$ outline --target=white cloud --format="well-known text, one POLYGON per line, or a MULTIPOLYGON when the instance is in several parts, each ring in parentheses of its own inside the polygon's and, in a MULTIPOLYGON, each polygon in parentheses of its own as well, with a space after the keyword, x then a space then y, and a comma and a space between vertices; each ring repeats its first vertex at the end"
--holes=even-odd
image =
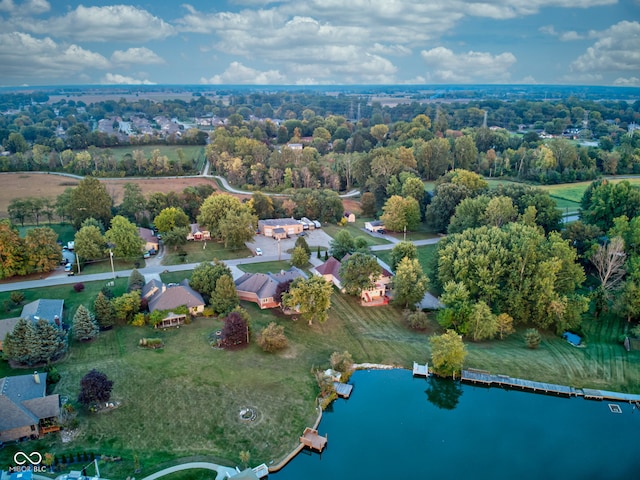
POLYGON ((139 48, 130 48, 125 51, 118 50, 114 51, 111 57, 111 61, 115 64, 160 64, 165 63, 163 59, 151 50, 145 47, 139 48))
POLYGON ((585 38, 584 36, 575 31, 568 31, 563 33, 559 36, 560 40, 565 41, 570 41, 581 40, 585 38))
POLYGON ((50 38, 39 39, 25 33, 13 32, 0 34, 0 65, 2 65, 2 75, 6 78, 25 78, 31 76, 38 80, 46 80, 47 77, 58 78, 79 72, 88 68, 105 69, 110 66, 109 61, 101 55, 74 44, 68 45, 60 45, 50 38))
POLYGON ((281 84, 285 83, 285 78, 278 70, 260 71, 245 66, 239 62, 232 62, 223 74, 215 75, 209 79, 201 78, 200 83, 205 84, 257 84, 261 85, 276 84, 281 84))
POLYGON ((77 40, 100 42, 111 41, 118 41, 139 42, 167 38, 175 33, 174 28, 163 20, 142 9, 127 5, 117 5, 101 7, 86 7, 79 5, 76 9, 60 17, 52 17, 44 21, 24 25, 25 29, 35 32, 71 38, 77 40))
POLYGON ((18 4, 12 0, 0 0, 0 12, 6 12, 14 16, 23 16, 35 14, 41 14, 49 11, 51 7, 47 0, 26 0, 18 4))
POLYGON ((100 83, 105 84, 110 84, 133 85, 154 85, 155 83, 150 81, 146 79, 141 80, 128 76, 124 76, 119 74, 107 73, 102 79, 100 83))
POLYGON ((620 86, 640 87, 640 78, 636 77, 632 77, 624 78, 621 77, 614 80, 613 85, 620 86))
POLYGON ((432 81, 449 83, 496 82, 507 81, 510 76, 509 69, 516 61, 516 57, 508 51, 495 56, 490 53, 470 51, 465 53, 457 54, 445 47, 437 47, 430 50, 421 52, 421 57, 431 69, 428 76, 432 81))
POLYGON ((614 71, 640 71, 640 22, 622 21, 601 32, 591 32, 598 40, 570 65, 573 72, 590 73, 606 73, 614 71))

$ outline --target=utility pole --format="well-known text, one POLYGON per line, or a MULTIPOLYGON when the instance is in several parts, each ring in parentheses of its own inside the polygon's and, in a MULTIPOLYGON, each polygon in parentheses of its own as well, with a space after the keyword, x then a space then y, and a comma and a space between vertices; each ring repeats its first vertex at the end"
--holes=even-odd
POLYGON ((110 256, 110 260, 112 272, 112 276, 115 281, 115 274, 113 260, 113 253, 111 249, 109 251, 110 256))

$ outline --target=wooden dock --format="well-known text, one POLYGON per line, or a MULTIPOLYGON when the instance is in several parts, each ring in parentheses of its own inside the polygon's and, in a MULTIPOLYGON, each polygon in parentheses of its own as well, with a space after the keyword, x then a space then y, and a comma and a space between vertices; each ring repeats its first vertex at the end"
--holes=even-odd
POLYGON ((429 375, 429 373, 428 364, 421 365, 414 361, 413 366, 413 376, 425 377, 426 379, 429 375))
POLYGON ((570 387, 561 385, 525 380, 511 377, 504 375, 495 375, 484 372, 473 370, 463 370, 461 380, 467 382, 475 384, 480 384, 488 386, 498 386, 540 393, 551 394, 570 397, 571 396, 578 396, 578 391, 570 387))
POLYGON ((328 440, 327 437, 320 436, 316 430, 309 427, 306 427, 303 434, 300 438, 301 444, 315 451, 322 452, 326 445, 328 440))
POLYGON ((334 382, 333 384, 336 392, 339 397, 347 399, 350 397, 353 387, 353 385, 338 382, 334 382))

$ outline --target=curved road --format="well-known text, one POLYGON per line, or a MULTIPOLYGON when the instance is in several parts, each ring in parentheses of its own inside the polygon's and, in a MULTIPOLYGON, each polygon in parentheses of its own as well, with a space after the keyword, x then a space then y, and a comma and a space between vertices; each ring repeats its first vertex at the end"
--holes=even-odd
POLYGON ((212 463, 204 462, 192 462, 170 467, 143 478, 140 480, 153 480, 178 471, 194 469, 203 469, 215 471, 217 472, 216 480, 223 480, 238 473, 236 469, 231 468, 212 463))

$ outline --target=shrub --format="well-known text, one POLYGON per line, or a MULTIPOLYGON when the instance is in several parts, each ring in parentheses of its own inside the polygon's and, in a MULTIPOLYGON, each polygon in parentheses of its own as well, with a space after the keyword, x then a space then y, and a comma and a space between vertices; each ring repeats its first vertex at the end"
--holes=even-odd
POLYGON ((428 324, 428 317, 426 313, 420 310, 416 311, 404 310, 403 315, 408 324, 410 328, 418 330, 422 330, 426 328, 428 324))
POLYGON ((142 327, 145 326, 146 322, 146 315, 143 313, 139 313, 135 314, 132 322, 131 323, 132 326, 142 327))
POLYGON ((20 291, 12 291, 10 295, 10 299, 15 305, 19 305, 24 301, 25 297, 24 292, 20 291))
POLYGON ((81 282, 77 282, 79 283, 74 284, 73 289, 78 293, 83 291, 85 287, 83 283, 81 282))
POLYGON ((525 336, 525 342, 528 348, 533 349, 539 348, 538 347, 541 342, 542 337, 538 330, 534 328, 526 329, 525 336))
POLYGON ((288 341, 284 333, 284 326, 276 324, 275 322, 271 322, 266 328, 262 330, 258 337, 257 342, 260 347, 266 352, 272 352, 286 348, 288 345, 288 341))
POLYGON ((330 359, 331 367, 335 370, 342 373, 347 373, 351 372, 353 365, 353 360, 351 354, 347 351, 341 352, 332 352, 330 359))
POLYGON ((164 347, 164 343, 162 339, 160 338, 142 338, 139 342, 139 346, 146 348, 155 349, 164 347))
POLYGON ((630 330, 630 333, 633 337, 640 338, 640 324, 639 324, 635 326, 630 330))

